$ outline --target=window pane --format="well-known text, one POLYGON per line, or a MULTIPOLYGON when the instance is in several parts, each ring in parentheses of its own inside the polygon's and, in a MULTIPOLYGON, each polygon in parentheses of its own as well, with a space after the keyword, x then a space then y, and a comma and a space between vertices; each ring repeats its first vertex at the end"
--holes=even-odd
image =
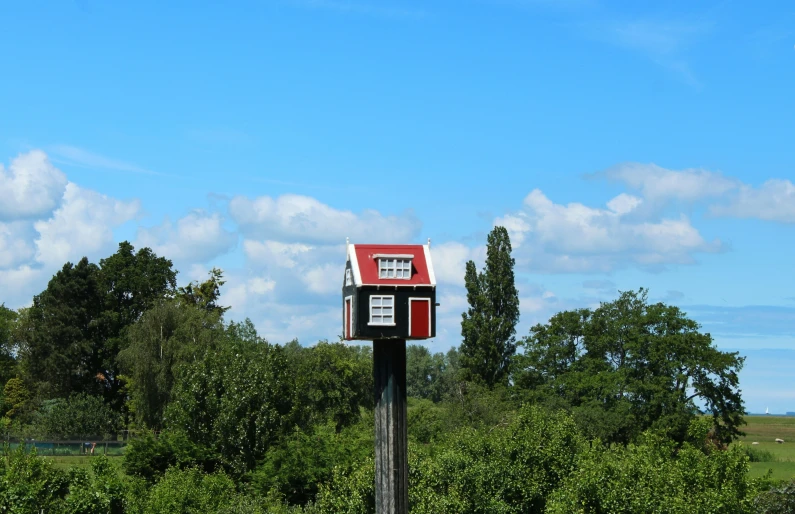
POLYGON ((395 274, 395 270, 393 269, 389 269, 388 272, 388 278, 394 278, 395 274))
POLYGON ((392 306, 393 302, 393 297, 383 297, 383 305, 388 306, 392 306))
POLYGON ((381 304, 381 297, 377 297, 373 296, 375 297, 371 297, 371 305, 374 306, 380 306, 381 304))

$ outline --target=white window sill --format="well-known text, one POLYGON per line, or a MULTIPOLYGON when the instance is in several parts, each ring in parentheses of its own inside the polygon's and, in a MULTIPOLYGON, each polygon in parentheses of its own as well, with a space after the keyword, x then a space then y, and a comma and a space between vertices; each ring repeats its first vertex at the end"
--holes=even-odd
POLYGON ((369 324, 368 322, 368 326, 396 326, 396 323, 374 323, 370 322, 369 324))

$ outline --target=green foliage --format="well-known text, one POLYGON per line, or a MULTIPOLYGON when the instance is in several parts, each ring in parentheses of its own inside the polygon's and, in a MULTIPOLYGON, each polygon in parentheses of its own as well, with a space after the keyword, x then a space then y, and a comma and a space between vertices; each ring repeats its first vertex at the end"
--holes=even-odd
POLYGON ((429 444, 441 438, 451 426, 447 423, 449 418, 448 413, 448 409, 443 406, 438 405, 427 399, 409 398, 407 411, 408 421, 408 437, 412 440, 422 444, 429 444))
POLYGON ((13 419, 29 408, 32 395, 21 379, 15 377, 7 381, 3 389, 4 411, 4 416, 13 419))
POLYGON ((231 307, 223 307, 218 305, 217 301, 220 297, 220 289, 225 283, 223 276, 222 270, 214 267, 209 273, 209 279, 202 283, 195 281, 191 282, 186 286, 177 289, 176 297, 180 303, 190 305, 221 315, 231 307))
POLYGON ((125 332, 126 348, 118 354, 118 360, 128 380, 127 386, 130 396, 130 410, 144 426, 154 429, 162 429, 164 410, 171 398, 176 369, 181 365, 194 363, 202 358, 205 352, 221 345, 225 337, 224 330, 219 313, 171 300, 161 300, 143 314, 140 319, 125 332))
POLYGON ((176 272, 171 269, 171 261, 158 257, 146 247, 134 254, 132 245, 124 241, 119 246, 117 253, 100 261, 99 267, 83 258, 75 265, 68 263, 51 279, 45 291, 34 297, 33 304, 21 317, 17 331, 21 345, 20 351, 25 377, 37 386, 37 392, 45 398, 67 397, 72 393, 84 393, 103 396, 107 403, 119 411, 123 401, 116 357, 122 346, 122 332, 133 323, 157 300, 167 295, 175 285, 176 272))
POLYGON ((794 479, 785 484, 773 487, 757 496, 754 500, 754 504, 755 512, 762 514, 790 514, 795 512, 795 479, 794 479))
POLYGON ((0 461, 0 512, 5 512, 17 514, 38 514, 42 512, 62 512, 69 485, 67 475, 53 466, 51 462, 37 456, 35 450, 29 453, 25 452, 24 446, 20 445, 17 449, 10 450, 8 446, 4 447, 2 457, 0 461))
POLYGON ((431 354, 426 347, 412 344, 407 346, 407 396, 427 399, 438 402, 450 395, 455 385, 457 369, 450 360, 452 354, 458 352, 452 348, 447 357, 442 353, 431 354))
POLYGON ((487 256, 484 270, 478 274, 473 260, 466 263, 465 285, 467 290, 468 311, 462 315, 462 342, 460 348, 461 367, 466 373, 465 379, 479 380, 490 386, 507 381, 511 359, 515 352, 515 327, 519 318, 519 300, 513 270, 515 261, 511 256, 511 245, 507 230, 503 227, 497 226, 489 234, 487 240, 487 256))
MULTIPOLYGON (((585 444, 572 420, 564 414, 550 414, 536 407, 524 407, 512 422, 480 430, 466 428, 452 435, 438 446, 427 450, 411 445, 409 465, 409 499, 412 513, 516 513, 543 512, 547 496, 573 471, 577 456, 585 444)), ((373 461, 369 459, 353 471, 336 470, 328 486, 322 486, 315 508, 321 513, 370 513, 374 510, 373 461)))
POLYGON ((750 462, 774 462, 777 460, 774 454, 767 450, 756 448, 752 446, 746 446, 744 445, 740 447, 742 452, 747 456, 750 462))
POLYGON ((103 402, 101 398, 81 393, 72 395, 67 399, 58 399, 51 401, 47 408, 41 410, 38 422, 43 432, 49 438, 65 440, 84 439, 103 439, 117 433, 121 425, 120 415, 103 402))
POLYGON ((63 513, 76 514, 123 514, 126 510, 128 490, 128 486, 122 479, 113 464, 104 456, 98 456, 92 459, 91 468, 91 474, 79 468, 72 468, 69 472, 70 489, 63 509, 63 513))
POLYGON ((30 381, 37 384, 38 392, 47 398, 68 396, 73 392, 99 393, 101 389, 96 374, 103 371, 100 361, 98 341, 101 337, 101 330, 97 323, 101 310, 102 298, 98 267, 84 258, 75 265, 68 263, 51 279, 45 291, 34 297, 32 306, 27 313, 32 329, 25 333, 26 338, 22 350, 23 368, 30 381))
POLYGON ((295 384, 296 401, 294 407, 293 416, 296 423, 304 428, 331 420, 335 423, 338 429, 351 424, 358 420, 360 415, 360 407, 371 409, 373 405, 373 388, 372 351, 370 347, 320 341, 314 347, 306 348, 291 346, 287 352, 295 384))
POLYGON ((183 366, 178 370, 170 404, 166 410, 166 428, 183 431, 196 445, 212 449, 229 469, 238 474, 254 468, 257 460, 262 458, 272 443, 284 433, 291 409, 293 391, 286 360, 280 347, 263 342, 230 341, 211 352, 207 352, 197 361, 183 366))
POLYGON ((124 470, 127 474, 140 477, 151 483, 162 476, 169 467, 176 467, 182 469, 189 467, 196 467, 208 472, 214 471, 218 465, 217 457, 213 452, 192 442, 187 435, 180 431, 171 431, 167 430, 160 433, 157 438, 152 432, 145 433, 142 437, 133 439, 126 448, 123 466, 124 470))
POLYGON ((17 363, 14 356, 17 350, 17 347, 14 335, 18 313, 13 310, 6 308, 4 304, 0 304, 0 383, 4 385, 7 381, 15 376, 17 372, 16 367, 17 363))
POLYGON ((224 473, 205 474, 194 468, 183 469, 171 468, 165 474, 149 491, 147 496, 134 507, 134 511, 140 514, 169 514, 173 513, 188 514, 215 514, 239 512, 248 512, 253 514, 261 511, 249 502, 247 509, 241 509, 240 503, 245 500, 237 496, 234 482, 224 473))
POLYGON ((638 444, 605 446, 597 442, 588 447, 579 457, 575 471, 569 475, 562 487, 551 495, 548 513, 652 512, 692 514, 711 513, 741 514, 753 512, 752 500, 760 484, 749 479, 747 459, 739 449, 706 453, 688 443, 678 449, 673 441, 647 433, 638 444))
POLYGON ((516 385, 531 397, 547 404, 570 409, 591 438, 627 443, 647 429, 661 431, 678 441, 684 441, 689 423, 699 411, 694 402, 697 397, 712 414, 716 437, 724 443, 738 436, 744 410, 739 388, 738 375, 744 360, 735 353, 720 352, 714 345, 711 336, 699 332, 699 325, 674 306, 647 303, 647 290, 642 289, 637 292, 623 292, 616 301, 603 303, 596 310, 583 309, 558 313, 545 325, 536 325, 520 343, 525 351, 514 358, 514 378, 516 385))
POLYGON ((289 503, 303 505, 314 499, 320 485, 330 480, 334 469, 350 471, 365 459, 372 456, 374 449, 372 418, 366 419, 338 433, 333 422, 315 426, 310 434, 297 429, 268 450, 262 462, 251 475, 252 484, 263 494, 276 492, 289 503))

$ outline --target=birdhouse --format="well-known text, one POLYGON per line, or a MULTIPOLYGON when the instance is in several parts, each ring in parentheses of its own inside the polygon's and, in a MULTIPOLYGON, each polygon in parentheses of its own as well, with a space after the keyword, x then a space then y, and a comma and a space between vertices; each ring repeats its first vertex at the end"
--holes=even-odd
POLYGON ((345 340, 414 339, 427 339, 435 336, 436 312, 436 282, 430 254, 430 239, 427 245, 347 244, 347 259, 345 269, 343 288, 343 332, 345 340))

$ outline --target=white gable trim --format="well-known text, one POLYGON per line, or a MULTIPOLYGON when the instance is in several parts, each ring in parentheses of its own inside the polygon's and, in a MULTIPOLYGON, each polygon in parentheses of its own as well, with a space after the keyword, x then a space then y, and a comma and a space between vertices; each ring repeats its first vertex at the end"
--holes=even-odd
POLYGON ((374 254, 371 256, 375 259, 385 258, 400 259, 414 259, 414 255, 412 254, 374 254))
POLYGON ((426 245, 423 245, 424 252, 426 261, 426 265, 430 282, 431 285, 435 287, 436 283, 435 275, 432 263, 430 251, 430 244, 426 245))
POLYGON ((351 267, 353 271, 354 279, 354 285, 361 286, 363 281, 362 280, 361 274, 355 249, 355 245, 349 243, 347 251, 348 255, 348 259, 351 263, 351 267))

